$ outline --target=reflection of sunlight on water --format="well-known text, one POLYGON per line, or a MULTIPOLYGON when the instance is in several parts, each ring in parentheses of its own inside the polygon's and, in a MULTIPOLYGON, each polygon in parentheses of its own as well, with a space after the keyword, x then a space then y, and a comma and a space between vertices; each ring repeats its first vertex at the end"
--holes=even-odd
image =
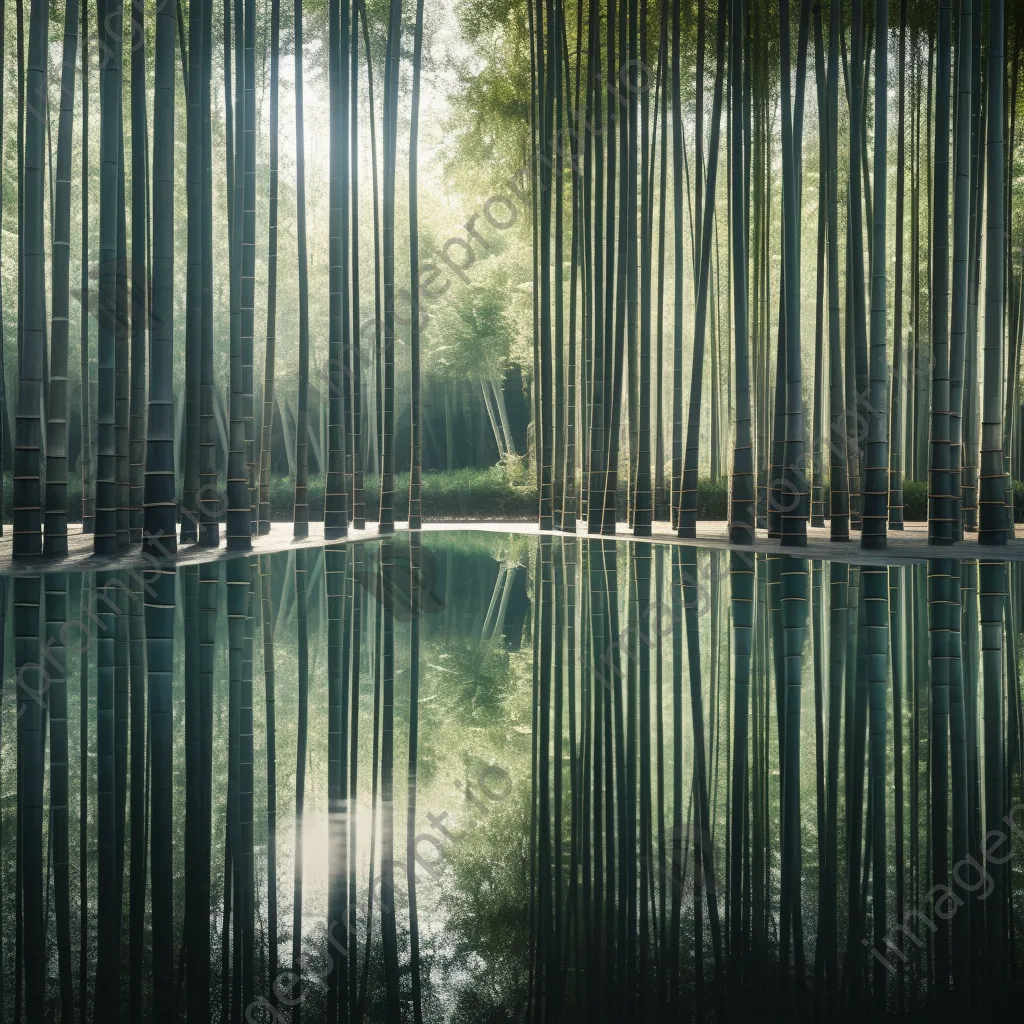
MULTIPOLYGON (((305 809, 303 817, 303 935, 309 937, 323 937, 326 926, 330 872, 332 867, 328 813, 324 807, 305 809)), ((356 803, 357 859, 356 879, 359 932, 361 939, 365 937, 365 916, 370 862, 372 802, 369 797, 356 803)), ((430 874, 421 864, 417 869, 417 909, 422 932, 434 933, 442 929, 447 916, 443 911, 440 898, 447 879, 444 870, 430 874)), ((397 913, 404 920, 408 909, 406 866, 406 807, 394 806, 394 882, 397 913)), ((293 891, 294 818, 284 828, 278 827, 278 899, 290 898, 293 891)), ((381 868, 381 822, 384 811, 384 801, 378 801, 377 839, 374 845, 374 934, 377 935, 380 924, 381 868)), ((341 870, 340 856, 334 869, 341 870)), ((433 856, 433 849, 424 856, 433 856)), ((420 807, 418 817, 425 812, 420 807)))

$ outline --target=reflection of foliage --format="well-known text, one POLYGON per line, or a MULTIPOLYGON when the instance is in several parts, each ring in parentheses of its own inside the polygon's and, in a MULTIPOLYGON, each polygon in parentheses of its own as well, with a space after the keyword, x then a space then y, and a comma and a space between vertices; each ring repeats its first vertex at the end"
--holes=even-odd
POLYGON ((514 790, 506 800, 489 804, 489 811, 459 827, 446 852, 441 909, 445 912, 447 942, 437 953, 436 969, 443 977, 442 988, 452 992, 454 1011, 450 1019, 464 1024, 521 1020, 529 973, 528 892, 529 866, 529 793, 514 790))
POLYGON ((524 683, 522 666, 512 662, 506 653, 498 648, 481 660, 481 651, 475 641, 469 642, 457 637, 439 637, 430 647, 430 656, 440 661, 446 671, 437 674, 440 680, 444 680, 445 713, 457 714, 465 727, 495 728, 505 724, 508 719, 506 700, 524 683))

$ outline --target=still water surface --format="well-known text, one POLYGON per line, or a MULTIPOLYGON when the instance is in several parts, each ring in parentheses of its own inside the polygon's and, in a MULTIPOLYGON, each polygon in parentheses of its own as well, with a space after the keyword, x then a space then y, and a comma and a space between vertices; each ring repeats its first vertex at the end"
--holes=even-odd
POLYGON ((956 1015, 961 1021, 1016 1004, 1024 975, 1024 814, 1020 661, 1024 565, 945 561, 879 568, 653 545, 464 532, 301 550, 153 573, 58 574, 0 579, 4 679, 0 743, 0 1021, 638 1021, 748 1019, 752 1014, 823 1020, 956 1015))

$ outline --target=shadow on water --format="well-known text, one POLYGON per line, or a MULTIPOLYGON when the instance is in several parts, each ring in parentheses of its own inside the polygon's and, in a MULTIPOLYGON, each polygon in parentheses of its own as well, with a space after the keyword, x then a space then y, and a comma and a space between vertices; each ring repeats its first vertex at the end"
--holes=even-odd
POLYGON ((863 567, 777 556, 586 540, 455 533, 287 552, 137 575, 129 571, 0 579, 3 681, 0 742, 0 1021, 465 1022, 781 1019, 971 1019, 1016 1005, 1024 977, 1024 724, 1020 671, 1024 566, 987 561, 863 567))

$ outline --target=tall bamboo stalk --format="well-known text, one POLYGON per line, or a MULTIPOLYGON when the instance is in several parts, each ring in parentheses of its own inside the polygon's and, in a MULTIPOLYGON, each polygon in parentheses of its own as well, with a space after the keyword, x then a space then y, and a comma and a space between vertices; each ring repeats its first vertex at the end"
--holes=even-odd
MULTIPOLYGON (((985 333, 978 541, 984 544, 1004 545, 1007 539, 1006 482, 1003 465, 1003 415, 1000 397, 1002 386, 1005 283, 1003 274, 993 269, 986 273, 985 304, 985 333)), ((989 12, 988 62, 987 187, 987 268, 1002 267, 1005 205, 1002 201, 1005 185, 1004 132, 1003 104, 1005 59, 1004 0, 992 0, 989 12)))
POLYGON ((42 0, 32 0, 28 49, 27 100, 24 149, 23 204, 22 252, 18 267, 24 277, 24 303, 19 305, 19 315, 23 322, 23 343, 20 347, 18 400, 15 440, 14 490, 14 530, 13 551, 16 556, 39 555, 42 550, 41 462, 43 450, 45 318, 46 314, 44 228, 44 131, 47 114, 47 79, 48 5, 42 0))
MULTIPOLYGON (((174 15, 167 4, 157 15, 154 75, 153 234, 153 287, 149 374, 149 399, 145 481, 144 550, 159 557, 176 552, 176 507, 173 380, 174 244, 174 182, 173 169, 175 102, 174 15)), ((97 511, 97 546, 107 532, 100 527, 98 506, 97 511)), ((101 371, 109 372, 102 362, 101 371)))
POLYGON ((940 0, 936 53, 937 64, 935 93, 934 194, 932 217, 931 322, 933 356, 929 475, 929 544, 948 545, 955 539, 956 529, 953 504, 952 479, 954 468, 950 463, 950 398, 948 284, 949 234, 948 224, 950 89, 949 55, 951 26, 950 0, 940 0))
POLYGON ((736 421, 730 512, 730 538, 733 543, 753 543, 755 522, 753 446, 751 437, 750 380, 748 341, 749 316, 747 275, 748 267, 747 239, 749 234, 745 198, 745 177, 740 171, 745 151, 744 120, 738 98, 744 93, 743 64, 743 0, 733 0, 731 7, 730 59, 729 64, 733 107, 730 121, 733 165, 730 177, 730 213, 732 225, 732 273, 735 311, 736 421))
MULTIPOLYGON (((888 66, 888 0, 875 0, 875 32, 879 42, 875 58, 874 202, 873 207, 871 283, 870 358, 870 416, 868 428, 862 534, 862 548, 876 550, 886 548, 889 487, 886 394, 888 382, 886 300, 886 233, 888 98, 887 70, 888 66)), ((858 4, 855 0, 853 18, 859 17, 858 4)))
POLYGON ((67 554, 68 351, 71 185, 73 111, 78 33, 78 0, 68 0, 65 10, 60 112, 58 133, 55 202, 52 212, 53 226, 51 302, 52 306, 50 370, 48 382, 46 464, 46 511, 44 523, 44 553, 58 556, 67 554))
POLYGON ((903 530, 903 478, 905 469, 903 420, 904 416, 903 394, 906 389, 914 386, 914 377, 907 373, 908 360, 904 353, 904 306, 903 302, 905 225, 904 210, 906 150, 906 83, 907 7, 906 0, 900 0, 897 138, 897 172, 895 227, 895 252, 893 318, 894 328, 889 423, 889 435, 888 526, 890 530, 903 530))
POLYGON ((422 444, 420 308, 418 194, 418 144, 421 70, 423 38, 423 0, 416 1, 413 47, 413 75, 410 120, 408 201, 409 205, 410 334, 411 383, 409 510, 409 529, 419 529, 422 524, 422 444))

